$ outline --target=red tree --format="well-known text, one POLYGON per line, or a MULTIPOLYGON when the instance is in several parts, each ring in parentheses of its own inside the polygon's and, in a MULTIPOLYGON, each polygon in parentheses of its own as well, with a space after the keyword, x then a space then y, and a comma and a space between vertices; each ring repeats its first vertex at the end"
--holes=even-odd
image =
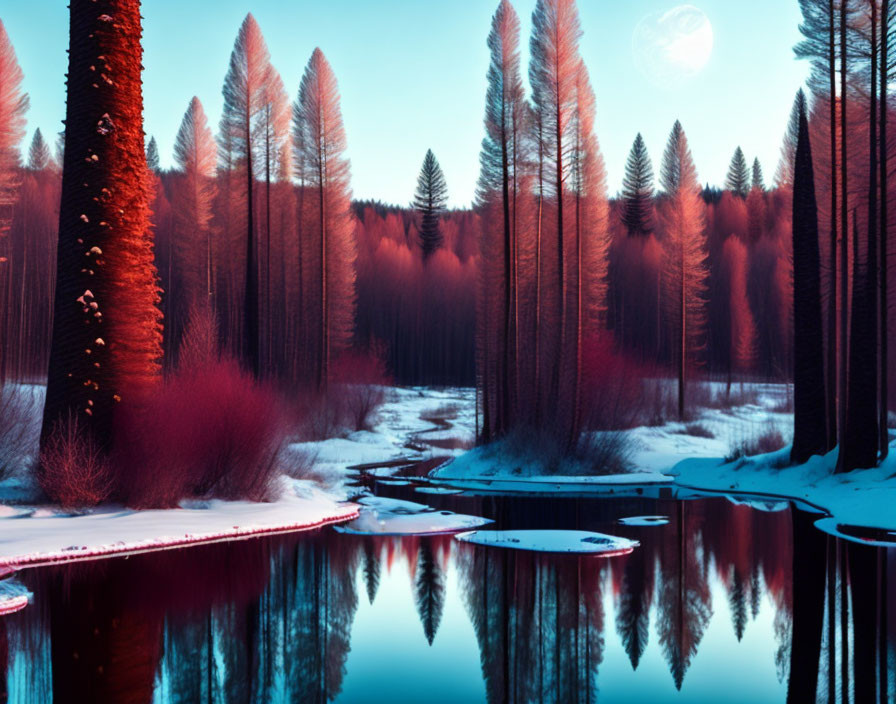
POLYGON ((315 49, 306 68, 294 113, 294 136, 301 187, 305 190, 301 232, 306 241, 307 266, 303 266, 303 274, 309 283, 303 311, 306 339, 302 341, 309 349, 314 371, 313 379, 318 389, 325 389, 329 376, 330 361, 351 341, 355 304, 354 276, 355 244, 350 202, 350 177, 349 162, 345 157, 346 139, 341 113, 339 91, 334 73, 322 51, 315 49))
POLYGON ((14 49, 3 24, 0 20, 0 287, 0 297, 3 312, 0 316, 0 386, 5 381, 8 350, 8 311, 12 303, 10 297, 12 280, 9 268, 9 249, 8 232, 12 219, 12 213, 19 181, 19 158, 18 147, 25 133, 25 112, 28 106, 28 95, 21 93, 21 83, 24 77, 17 61, 14 49))
POLYGON ((535 343, 537 360, 536 423, 547 417, 557 420, 560 437, 566 437, 568 429, 562 428, 572 418, 568 413, 559 415, 549 405, 561 400, 561 366, 575 360, 564 355, 569 326, 568 288, 571 280, 568 271, 569 238, 574 215, 569 213, 570 202, 565 187, 571 170, 570 143, 575 139, 571 129, 577 103, 580 63, 578 48, 581 31, 575 0, 539 0, 533 13, 529 76, 531 86, 537 155, 539 208, 537 226, 537 330, 535 343), (553 227, 549 226, 548 214, 553 216, 553 227))
POLYGON ((725 241, 723 249, 723 267, 728 284, 730 327, 730 341, 728 367, 728 386, 729 392, 733 373, 749 371, 756 359, 756 327, 747 295, 748 254, 746 247, 739 238, 732 236, 725 241))
POLYGON ((217 155, 216 145, 200 100, 194 96, 185 114, 175 140, 174 159, 179 171, 172 193, 172 206, 174 210, 178 256, 184 275, 185 298, 188 302, 197 303, 212 297, 213 287, 212 274, 213 270, 211 232, 210 228, 215 187, 214 179, 217 155))
POLYGON ((107 447, 113 438, 114 409, 117 403, 134 404, 141 390, 158 376, 161 351, 161 326, 153 254, 142 116, 140 3, 136 0, 73 1, 70 6, 71 17, 66 130, 53 335, 42 436, 45 441, 56 424, 74 416, 101 446, 107 447))
POLYGON ((270 93, 270 84, 272 73, 268 50, 260 29, 253 16, 249 14, 245 19, 236 39, 223 89, 224 103, 221 130, 231 161, 230 166, 240 172, 245 186, 241 189, 245 202, 245 245, 246 249, 243 304, 243 319, 244 329, 242 345, 244 361, 257 378, 261 371, 260 348, 258 253, 255 213, 256 158, 254 154, 258 131, 270 93))
POLYGON ((483 225, 480 317, 478 343, 484 385, 490 385, 484 397, 493 399, 495 410, 488 404, 484 409, 486 421, 482 431, 487 434, 502 434, 514 419, 526 414, 520 407, 520 285, 521 235, 526 233, 520 212, 524 194, 525 141, 528 114, 524 98, 520 67, 519 44, 520 26, 518 16, 508 0, 502 0, 493 18, 488 41, 491 57, 487 78, 485 122, 486 134, 482 147, 478 198, 482 207, 483 225))
POLYGON ((688 367, 694 360, 701 345, 705 324, 706 257, 704 223, 704 207, 687 139, 680 123, 676 121, 667 144, 661 172, 661 182, 665 195, 661 210, 665 236, 664 245, 666 255, 664 277, 664 285, 670 336, 673 354, 678 370, 678 415, 683 418, 685 411, 685 389, 688 367))

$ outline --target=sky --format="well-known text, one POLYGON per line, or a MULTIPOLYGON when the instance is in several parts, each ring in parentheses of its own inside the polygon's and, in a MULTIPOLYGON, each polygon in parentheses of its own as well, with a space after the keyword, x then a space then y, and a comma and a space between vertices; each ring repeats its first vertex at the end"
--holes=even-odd
MULTIPOLYGON (((496 0, 143 0, 145 132, 158 140, 163 167, 171 167, 174 139, 184 112, 194 94, 200 98, 216 132, 223 102, 221 88, 236 34, 248 11, 256 16, 291 99, 295 98, 304 68, 314 48, 319 46, 331 62, 339 82, 352 169, 354 198, 409 204, 425 152, 431 147, 444 169, 452 207, 469 206, 474 196, 483 126, 488 31, 496 0)), ((695 34, 697 45, 675 41, 668 24, 654 21, 682 3, 672 0, 578 0, 583 34, 580 50, 590 72, 597 102, 596 132, 606 164, 609 195, 620 190, 626 158, 637 131, 642 133, 657 169, 673 121, 680 119, 688 136, 701 182, 722 185, 733 150, 740 144, 749 160, 759 157, 768 182, 772 181, 793 97, 808 75, 808 65, 792 58, 800 17, 797 0, 690 0, 708 20, 695 34), (670 45, 663 59, 645 64, 644 36, 670 45), (712 50, 701 69, 707 51, 708 25, 711 29, 712 50), (691 69, 685 78, 679 67, 691 69)), ((25 74, 24 89, 30 94, 29 131, 39 126, 46 136, 59 132, 64 114, 68 0, 0 0, 0 13, 25 74)), ((514 0, 522 22, 523 72, 528 64, 528 41, 535 0, 514 0)))

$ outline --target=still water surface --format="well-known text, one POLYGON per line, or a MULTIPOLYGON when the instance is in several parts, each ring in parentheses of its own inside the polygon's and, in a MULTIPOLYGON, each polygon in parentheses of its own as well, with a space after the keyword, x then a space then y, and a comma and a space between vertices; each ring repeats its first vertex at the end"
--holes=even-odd
POLYGON ((782 702, 792 702, 887 701, 894 688, 892 664, 896 633, 892 552, 836 540, 812 527, 815 517, 779 504, 756 508, 717 498, 526 498, 423 495, 404 487, 379 487, 382 493, 495 519, 497 528, 562 528, 600 531, 641 541, 631 555, 608 558, 553 556, 460 544, 449 537, 387 538, 340 535, 330 529, 286 537, 260 539, 28 571, 19 577, 35 595, 31 606, 0 621, 0 702, 652 702, 782 702), (620 517, 668 515, 669 524, 645 527, 618 525, 620 517))

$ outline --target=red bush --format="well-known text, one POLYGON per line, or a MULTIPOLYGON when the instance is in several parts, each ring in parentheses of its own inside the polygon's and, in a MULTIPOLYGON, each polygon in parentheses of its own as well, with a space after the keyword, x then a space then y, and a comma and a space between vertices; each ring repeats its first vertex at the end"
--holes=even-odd
POLYGON ((386 389, 392 382, 386 367, 384 346, 375 341, 366 351, 348 350, 331 363, 330 383, 325 397, 316 396, 306 399, 302 414, 305 435, 313 439, 326 439, 347 430, 354 431, 371 429, 377 408, 385 401, 386 389))
POLYGON ((331 373, 334 384, 330 394, 338 396, 343 409, 348 427, 354 430, 370 430, 376 410, 385 401, 385 387, 390 386, 392 382, 386 367, 385 357, 386 353, 385 346, 378 342, 373 342, 366 351, 349 350, 341 355, 332 365, 331 373))
POLYGON ((49 498, 66 508, 82 508, 96 505, 103 502, 110 496, 113 486, 113 477, 108 458, 93 442, 90 435, 79 424, 77 417, 70 413, 67 418, 56 423, 41 452, 37 475, 39 484, 49 498))
POLYGON ((280 473, 279 461, 285 434, 284 416, 281 403, 273 389, 256 381, 232 360, 212 360, 203 366, 176 373, 155 389, 145 400, 139 410, 124 416, 121 437, 128 438, 127 444, 116 449, 117 489, 122 500, 134 507, 170 507, 185 497, 262 500, 270 498, 274 482, 280 473))
POLYGON ((649 369, 616 350, 611 339, 591 339, 586 342, 583 349, 582 366, 583 391, 582 396, 582 426, 584 430, 608 430, 629 428, 641 422, 645 408, 643 382, 651 374, 649 369))

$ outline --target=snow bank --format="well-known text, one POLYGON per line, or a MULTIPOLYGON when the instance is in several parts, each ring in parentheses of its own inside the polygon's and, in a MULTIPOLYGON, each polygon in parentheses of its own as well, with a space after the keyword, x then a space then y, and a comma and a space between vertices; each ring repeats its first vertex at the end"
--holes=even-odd
POLYGON ((541 492, 600 489, 609 486, 664 483, 672 483, 672 478, 657 472, 634 472, 622 474, 597 475, 588 473, 592 468, 583 463, 570 461, 562 465, 557 473, 547 473, 543 464, 537 457, 508 452, 499 442, 473 449, 439 468, 432 474, 432 482, 452 487, 494 491, 530 491, 541 492))
POLYGON ((163 510, 131 510, 119 507, 103 507, 79 516, 60 516, 49 511, 26 519, 0 520, 0 567, 22 567, 96 558, 255 536, 311 529, 355 518, 360 514, 356 505, 338 503, 335 497, 316 488, 307 482, 292 482, 278 501, 269 503, 211 501, 203 502, 185 502, 183 508, 163 510))
POLYGON ((892 509, 896 502, 896 442, 887 459, 880 467, 841 474, 834 474, 837 460, 837 450, 823 456, 815 456, 803 465, 788 466, 790 447, 776 452, 726 463, 718 459, 692 459, 681 462, 670 471, 678 485, 698 490, 740 495, 753 494, 753 504, 760 497, 764 497, 765 510, 777 510, 781 500, 793 499, 828 514, 832 520, 819 522, 819 527, 833 533, 837 526, 861 526, 896 531, 896 512, 892 509))
POLYGON ((458 534, 454 538, 460 541, 479 545, 549 553, 593 555, 608 557, 631 553, 640 543, 629 539, 586 531, 558 530, 499 530, 495 531, 485 530, 458 534))

